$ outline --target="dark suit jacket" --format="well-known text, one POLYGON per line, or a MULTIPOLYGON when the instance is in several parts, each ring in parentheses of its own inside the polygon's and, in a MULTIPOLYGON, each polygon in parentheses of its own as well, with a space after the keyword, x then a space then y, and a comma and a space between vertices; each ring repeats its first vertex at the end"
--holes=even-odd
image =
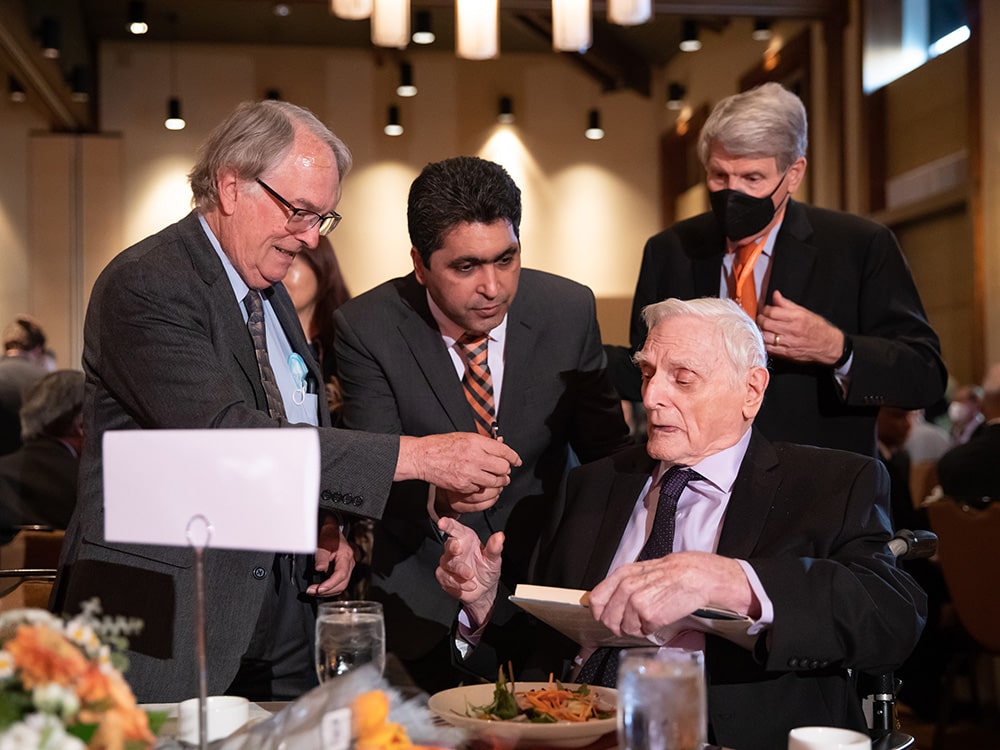
MULTIPOLYGON (((770 750, 785 746, 789 728, 802 725, 865 727, 858 696, 845 668, 881 671, 900 665, 917 641, 926 613, 925 596, 908 575, 897 568, 886 546, 891 536, 888 477, 879 462, 851 453, 770 442, 755 430, 735 483, 721 532, 717 553, 750 562, 775 608, 771 630, 759 639, 753 654, 716 636, 706 637, 706 665, 710 727, 716 743, 745 750, 770 750)), ((568 478, 565 497, 539 580, 548 585, 588 590, 604 579, 637 499, 655 464, 641 447, 574 470, 568 478)), ((543 643, 545 668, 557 670, 579 650, 564 638, 543 643)))
MULTIPOLYGON (((947 380, 937 336, 929 325, 908 268, 893 234, 885 227, 857 217, 790 201, 775 243, 766 300, 777 290, 790 300, 811 310, 854 338, 854 356, 846 401, 842 398, 831 368, 771 358, 771 380, 756 424, 770 439, 842 449, 876 456, 875 418, 881 404, 914 409, 932 405, 942 394, 947 380)), ((640 312, 647 305, 669 298, 719 297, 725 239, 712 213, 706 213, 679 223, 651 238, 646 244, 633 304, 630 341, 635 349, 641 347, 647 333, 640 312)))
POLYGON ((954 447, 941 457, 938 464, 938 478, 945 494, 960 499, 966 499, 981 502, 983 498, 1000 499, 1000 424, 983 424, 968 442, 954 447))
POLYGON ((21 446, 20 418, 19 413, 25 390, 47 374, 45 368, 35 364, 22 356, 0 356, 0 455, 11 453, 21 446))
MULTIPOLYGON (((621 408, 607 377, 592 293, 586 287, 550 274, 524 269, 508 315, 503 383, 497 421, 504 441, 520 455, 524 465, 512 470, 510 483, 494 506, 484 513, 468 514, 461 519, 485 540, 492 531, 505 529, 504 579, 526 581, 531 557, 549 507, 566 470, 571 447, 583 462, 611 454, 629 443, 621 408)), ((335 313, 338 368, 344 393, 343 419, 346 427, 413 436, 475 430, 472 413, 427 302, 426 292, 412 274, 386 283, 346 303, 335 313)), ((439 586, 434 575, 443 544, 427 515, 427 484, 415 482, 395 487, 381 522, 377 525, 373 556, 373 595, 385 603, 388 647, 403 659, 419 658, 446 640, 458 606, 439 586)))
POLYGON ((52 437, 42 436, 26 441, 20 449, 11 454, 0 457, 0 529, 10 529, 15 526, 27 524, 47 525, 57 529, 66 529, 76 504, 79 458, 63 443, 52 437))
MULTIPOLYGON (((53 604, 75 611, 78 600, 99 594, 105 611, 144 619, 144 634, 131 640, 129 679, 140 701, 176 701, 198 694, 194 648, 193 551, 183 548, 111 544, 104 541, 101 439, 106 430, 169 428, 289 428, 290 423, 269 418, 252 342, 230 282, 195 213, 119 254, 100 275, 92 293, 85 323, 84 366, 87 377, 84 417, 85 445, 81 463, 79 504, 68 529, 53 604)), ((206 551, 208 692, 218 695, 230 685, 253 633, 265 587, 271 585, 272 552, 206 551)), ((375 517, 381 515, 397 462, 398 438, 320 428, 321 469, 319 506, 375 517)), ((292 347, 306 359, 317 382, 322 382, 286 291, 278 283, 269 297, 292 347)), ((329 413, 319 408, 320 424, 328 424, 329 413)))

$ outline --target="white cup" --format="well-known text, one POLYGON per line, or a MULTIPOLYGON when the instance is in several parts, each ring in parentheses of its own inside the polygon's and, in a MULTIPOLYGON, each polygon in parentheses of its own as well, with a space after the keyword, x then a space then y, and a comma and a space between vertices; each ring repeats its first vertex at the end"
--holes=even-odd
MULTIPOLYGON (((227 737, 246 724, 249 718, 249 702, 246 698, 235 696, 208 696, 207 701, 207 741, 211 742, 227 737)), ((198 698, 182 701, 178 706, 177 737, 184 743, 199 745, 200 708, 198 698)))
POLYGON ((840 728, 819 726, 793 728, 789 733, 788 740, 788 750, 871 750, 872 742, 868 735, 852 730, 840 728))

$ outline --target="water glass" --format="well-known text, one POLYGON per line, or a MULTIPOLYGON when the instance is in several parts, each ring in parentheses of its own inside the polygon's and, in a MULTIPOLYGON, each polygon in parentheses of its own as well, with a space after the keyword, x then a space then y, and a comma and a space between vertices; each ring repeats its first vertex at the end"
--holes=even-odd
POLYGON ((706 743, 707 723, 706 693, 702 652, 663 648, 636 648, 623 650, 619 664, 617 717, 618 745, 622 750, 698 750, 706 743))
POLYGON ((336 601, 319 604, 316 626, 316 652, 317 674, 320 682, 327 681, 365 664, 373 663, 381 674, 385 665, 385 633, 382 603, 369 601, 336 601))

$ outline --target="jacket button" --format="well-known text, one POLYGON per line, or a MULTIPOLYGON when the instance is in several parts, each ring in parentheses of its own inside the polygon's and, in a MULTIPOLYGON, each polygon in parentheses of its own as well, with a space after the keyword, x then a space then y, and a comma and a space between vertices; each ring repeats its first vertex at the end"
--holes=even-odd
POLYGON ((332 493, 328 490, 323 490, 321 494, 321 498, 325 501, 332 502, 332 493))
POLYGON ((788 659, 788 666, 793 669, 799 667, 799 658, 793 657, 788 659))
POLYGON ((260 580, 265 578, 267 574, 266 568, 258 566, 253 569, 252 574, 255 579, 260 580))

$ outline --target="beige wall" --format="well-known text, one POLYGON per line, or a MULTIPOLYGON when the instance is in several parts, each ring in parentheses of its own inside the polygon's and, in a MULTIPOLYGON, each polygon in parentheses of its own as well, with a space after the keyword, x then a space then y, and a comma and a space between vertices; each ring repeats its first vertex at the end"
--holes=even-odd
POLYGON ((1000 4, 982 0, 980 19, 982 35, 980 68, 982 72, 981 112, 982 116, 983 150, 982 154, 983 184, 982 194, 984 254, 982 272, 985 305, 985 363, 1000 362, 1000 209, 1000 118, 1000 98, 995 95, 997 83, 995 77, 1000 71, 1000 4))

